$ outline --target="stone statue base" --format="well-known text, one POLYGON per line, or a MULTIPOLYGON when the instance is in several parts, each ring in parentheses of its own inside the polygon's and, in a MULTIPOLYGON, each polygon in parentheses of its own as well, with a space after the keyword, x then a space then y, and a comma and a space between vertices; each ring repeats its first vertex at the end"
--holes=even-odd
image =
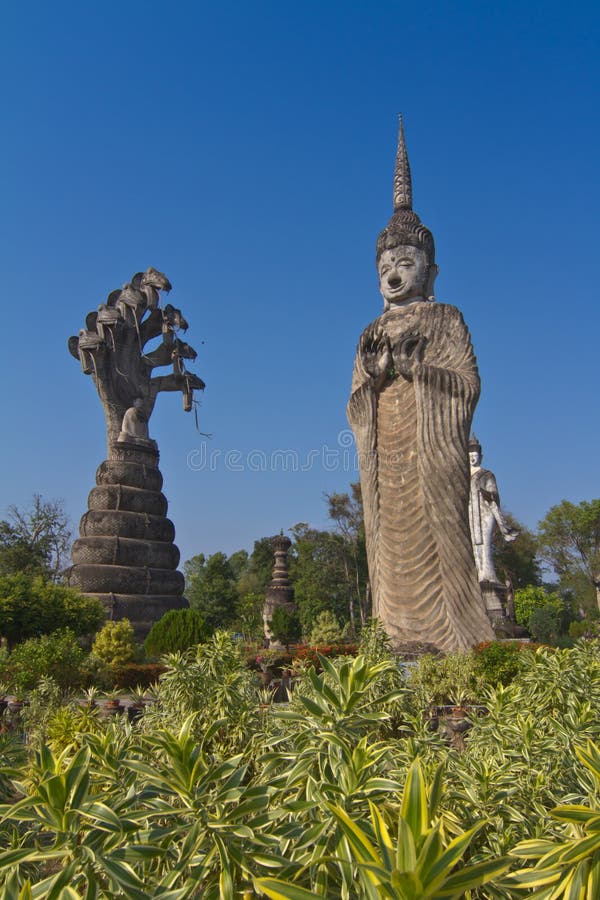
POLYGON ((481 581, 480 586, 486 609, 497 638, 502 639, 529 639, 529 634, 526 629, 512 621, 507 614, 507 586, 497 581, 481 581))
POLYGON ((484 601, 487 614, 493 627, 502 623, 507 619, 506 612, 506 599, 507 591, 505 585, 499 582, 491 581, 481 581, 479 584, 484 601))
POLYGON ((167 500, 161 491, 162 476, 158 468, 159 454, 155 442, 116 441, 110 448, 110 458, 101 463, 96 474, 96 487, 90 492, 87 511, 80 521, 80 536, 73 546, 72 556, 74 565, 67 572, 67 583, 84 594, 97 597, 104 603, 109 618, 130 620, 137 640, 144 640, 152 624, 168 611, 188 606, 184 596, 184 576, 177 569, 180 553, 173 542, 175 534, 173 523, 167 518, 167 500))

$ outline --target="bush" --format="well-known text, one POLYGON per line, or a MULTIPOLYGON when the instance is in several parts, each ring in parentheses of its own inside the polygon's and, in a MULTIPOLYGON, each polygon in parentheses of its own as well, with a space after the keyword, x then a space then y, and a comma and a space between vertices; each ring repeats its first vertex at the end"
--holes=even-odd
POLYGON ((584 618, 584 619, 571 622, 569 626, 569 635, 574 640, 585 638, 589 639, 598 637, 599 633, 598 622, 588 618, 584 618))
POLYGON ((186 650, 190 647, 207 640, 210 635, 204 619, 200 611, 195 609, 181 609, 168 611, 160 620, 154 623, 144 643, 146 654, 150 657, 158 657, 166 653, 186 650))
POLYGON ((0 633, 12 646, 29 638, 49 634, 60 629, 67 628, 77 635, 86 635, 94 633, 106 617, 104 607, 99 600, 81 595, 74 589, 48 581, 44 577, 17 573, 0 577, 0 633))
POLYGON ((287 647, 291 643, 298 640, 301 635, 301 623, 298 614, 290 611, 284 607, 277 607, 274 611, 269 625, 274 639, 283 643, 287 647))
POLYGON ((117 621, 108 621, 96 636, 92 648, 92 656, 99 660, 106 666, 111 669, 128 664, 134 660, 135 654, 134 632, 129 620, 125 618, 117 621))
POLYGON ((514 603, 515 615, 517 623, 530 630, 530 623, 531 617, 535 610, 541 609, 547 607, 555 611, 558 623, 564 611, 564 604, 560 595, 556 592, 548 593, 543 587, 529 586, 528 587, 516 590, 514 597, 514 603))
POLYGON ((81 683, 82 677, 81 665, 85 656, 73 632, 69 628, 36 638, 31 638, 16 646, 0 669, 0 680, 6 683, 9 693, 13 692, 18 696, 22 696, 35 688, 43 677, 50 677, 62 688, 78 687, 81 683))
POLYGON ((138 687, 147 688, 157 683, 161 675, 166 671, 166 667, 162 664, 157 663, 137 664, 132 663, 124 666, 113 668, 111 682, 117 688, 128 690, 138 687))
POLYGON ((478 673, 488 685, 495 686, 501 684, 505 686, 512 682, 521 670, 523 662, 521 651, 522 644, 515 642, 488 642, 478 646, 476 650, 475 664, 478 673))
POLYGON ((337 619, 331 611, 327 610, 323 610, 317 616, 310 634, 308 643, 312 646, 316 646, 342 642, 343 636, 337 619))
POLYGON ((551 644, 555 644, 560 626, 560 612, 554 607, 550 605, 546 605, 538 609, 534 609, 529 618, 529 630, 533 638, 540 643, 551 644))

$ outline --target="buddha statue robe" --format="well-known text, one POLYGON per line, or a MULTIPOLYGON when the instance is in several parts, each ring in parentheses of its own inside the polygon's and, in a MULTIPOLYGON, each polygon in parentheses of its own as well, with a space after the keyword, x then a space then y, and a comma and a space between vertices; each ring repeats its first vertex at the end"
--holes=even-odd
POLYGON ((460 312, 453 306, 428 301, 418 301, 388 309, 366 331, 377 326, 388 340, 393 361, 403 337, 413 334, 425 337, 422 361, 414 361, 411 375, 400 374, 393 362, 382 386, 367 372, 360 344, 355 359, 351 393, 347 411, 358 449, 369 569, 373 601, 373 615, 380 618, 394 643, 428 642, 446 651, 465 649, 494 636, 480 593, 469 532, 468 505, 470 484, 468 446, 471 423, 480 388, 479 373, 468 330, 460 312))

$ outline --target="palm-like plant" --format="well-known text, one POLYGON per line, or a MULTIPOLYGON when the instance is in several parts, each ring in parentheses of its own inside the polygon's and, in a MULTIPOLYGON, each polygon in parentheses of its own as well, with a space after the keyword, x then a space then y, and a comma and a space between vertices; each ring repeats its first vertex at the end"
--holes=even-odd
MULTIPOLYGON (((366 900, 379 900, 386 897, 396 900, 454 900, 505 872, 511 861, 506 857, 458 867, 478 826, 459 835, 446 846, 442 840, 441 823, 436 817, 442 783, 442 768, 428 790, 419 763, 415 761, 409 771, 399 809, 395 842, 390 833, 390 815, 369 800, 370 823, 363 820, 359 825, 340 805, 328 804, 329 809, 343 836, 338 845, 339 862, 357 878, 360 890, 358 895, 366 900)), ((297 885, 284 879, 256 878, 255 886, 273 900, 299 900, 303 898, 332 896, 325 891, 299 893, 297 885)))

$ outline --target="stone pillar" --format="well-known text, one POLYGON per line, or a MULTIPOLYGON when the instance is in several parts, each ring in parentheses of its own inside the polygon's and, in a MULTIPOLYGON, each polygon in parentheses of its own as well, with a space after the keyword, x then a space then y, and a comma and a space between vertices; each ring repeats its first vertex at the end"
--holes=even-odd
POLYGON ((265 601, 263 609, 263 618, 265 635, 271 646, 281 647, 281 645, 273 639, 269 625, 275 609, 282 607, 293 613, 297 612, 297 607, 294 598, 294 591, 289 577, 287 555, 292 541, 282 533, 272 539, 272 543, 275 559, 271 582, 267 587, 265 594, 265 601))
POLYGON ((174 543, 174 525, 167 517, 167 499, 161 491, 163 478, 158 467, 159 454, 153 441, 144 442, 119 440, 110 446, 110 458, 101 463, 96 472, 96 487, 89 493, 87 510, 80 522, 79 536, 72 549, 73 566, 67 572, 67 583, 83 593, 103 601, 110 619, 129 618, 138 640, 143 640, 153 623, 169 610, 186 607, 183 574, 177 570, 180 554, 174 543))

